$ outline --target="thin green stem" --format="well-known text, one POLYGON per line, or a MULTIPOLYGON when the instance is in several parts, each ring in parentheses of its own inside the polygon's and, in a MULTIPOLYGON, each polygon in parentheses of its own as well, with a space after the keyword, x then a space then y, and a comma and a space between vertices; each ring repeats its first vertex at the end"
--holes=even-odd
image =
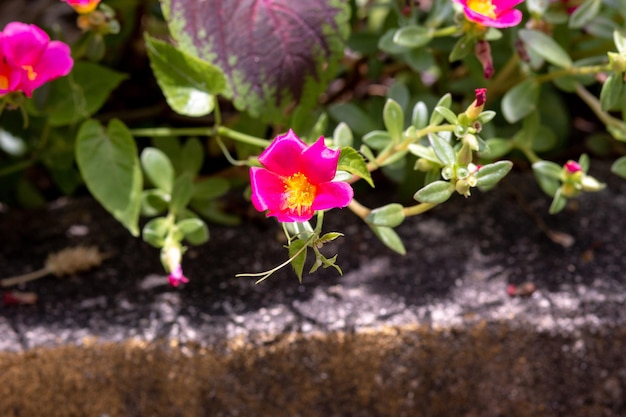
POLYGON ((131 129, 130 131, 133 136, 140 137, 157 137, 180 136, 210 136, 215 133, 215 129, 211 127, 199 127, 179 128, 160 127, 156 128, 147 128, 131 129))
POLYGON ((246 161, 236 160, 232 155, 219 136, 216 136, 216 141, 222 152, 224 156, 232 166, 246 166, 251 165, 246 161))
POLYGON ((518 147, 518 148, 526 157, 531 163, 531 164, 537 162, 542 161, 542 157, 541 159, 530 147, 518 147))
POLYGON ((507 90, 507 85, 509 85, 511 81, 512 75, 518 66, 519 62, 519 57, 517 54, 513 54, 502 69, 498 71, 495 77, 489 84, 489 96, 496 96, 507 90))
POLYGON ((216 134, 220 135, 239 142, 248 144, 254 146, 264 148, 269 147, 270 141, 233 130, 224 126, 216 126, 216 134))
POLYGON ((279 265, 269 270, 263 272, 257 273, 242 273, 234 275, 237 277, 261 277, 255 283, 256 285, 270 277, 274 272, 275 272, 288 265, 295 259, 305 250, 307 249, 310 244, 316 236, 314 233, 310 238, 306 240, 304 245, 289 258, 285 261, 279 265))
POLYGON ((589 107, 604 124, 608 126, 624 126, 624 123, 620 120, 613 117, 603 110, 602 109, 600 101, 580 84, 576 84, 576 93, 589 107))
POLYGON ((579 67, 572 67, 558 70, 545 74, 535 77, 535 80, 539 83, 543 83, 551 81, 558 78, 566 76, 587 75, 591 75, 612 70, 611 69, 609 64, 604 65, 600 65, 579 67))
POLYGON ((219 135, 243 143, 264 148, 268 147, 270 142, 265 139, 260 138, 242 133, 223 126, 215 127, 201 127, 179 128, 170 128, 166 127, 150 128, 131 129, 132 136, 147 137, 189 136, 212 136, 219 135))
POLYGON ((431 203, 421 203, 414 206, 408 207, 403 208, 403 214, 407 217, 412 216, 419 215, 437 206, 439 204, 431 203))
POLYGON ((459 30, 458 26, 454 25, 455 26, 450 26, 443 28, 438 29, 432 32, 432 37, 447 37, 455 34, 459 32, 459 30))
POLYGON ((17 172, 24 170, 30 167, 34 164, 34 159, 28 159, 3 168, 4 169, 0 169, 0 177, 2 177, 17 172))
POLYGON ((360 218, 364 221, 371 211, 372 210, 368 208, 360 203, 355 199, 353 198, 347 207, 355 214, 360 218))

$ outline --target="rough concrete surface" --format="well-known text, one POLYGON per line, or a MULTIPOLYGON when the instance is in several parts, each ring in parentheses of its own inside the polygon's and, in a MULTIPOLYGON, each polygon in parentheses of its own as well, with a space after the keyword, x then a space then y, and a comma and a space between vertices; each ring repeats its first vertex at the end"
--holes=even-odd
POLYGON ((542 195, 528 173, 513 173, 495 191, 477 192, 468 200, 458 197, 429 213, 407 220, 398 230, 407 245, 407 256, 393 254, 375 239, 369 229, 347 210, 334 210, 326 216, 325 229, 345 232, 346 236, 323 248, 329 256, 338 251, 343 277, 328 269, 306 277, 302 285, 289 270, 280 271, 260 285, 234 274, 272 268, 287 256, 278 239, 279 227, 272 221, 252 221, 244 229, 211 225, 211 242, 189 250, 183 266, 191 282, 180 289, 170 288, 158 262, 158 251, 133 238, 92 200, 61 200, 42 210, 24 212, 4 208, 0 215, 0 269, 2 278, 40 268, 49 252, 80 244, 92 244, 115 254, 98 268, 69 278, 46 277, 18 288, 38 294, 38 304, 0 307, 0 416, 131 416, 466 416, 624 416, 626 379, 625 238, 626 183, 608 173, 607 164, 593 162, 591 173, 610 183, 607 191, 582 197, 557 216, 548 216, 549 198, 542 195), (527 297, 508 297, 507 285, 532 282, 538 289, 527 297), (554 232, 570 235, 575 241, 568 248, 554 241, 554 232))

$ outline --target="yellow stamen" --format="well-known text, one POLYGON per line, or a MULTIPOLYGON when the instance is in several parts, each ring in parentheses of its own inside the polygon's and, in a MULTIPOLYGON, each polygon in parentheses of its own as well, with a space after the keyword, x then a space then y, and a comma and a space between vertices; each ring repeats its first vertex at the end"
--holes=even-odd
POLYGON ((497 17, 495 11, 495 6, 491 0, 468 0, 467 5, 470 9, 477 13, 490 18, 494 19, 497 17))
POLYGON ((22 68, 27 71, 27 75, 29 80, 32 81, 36 79, 37 77, 37 73, 33 70, 32 66, 28 65, 23 65, 22 68))
POLYGON ((286 196, 285 203, 286 208, 297 211, 298 215, 302 215, 302 211, 309 211, 317 193, 317 187, 309 182, 308 178, 302 173, 299 172, 289 177, 284 180, 286 196))
POLYGON ((8 80, 8 79, 6 76, 0 75, 0 89, 7 90, 9 85, 8 80))

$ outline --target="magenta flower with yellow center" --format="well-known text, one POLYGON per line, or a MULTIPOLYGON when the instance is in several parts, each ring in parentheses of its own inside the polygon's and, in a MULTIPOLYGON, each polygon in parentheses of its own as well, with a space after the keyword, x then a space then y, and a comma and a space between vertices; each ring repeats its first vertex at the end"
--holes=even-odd
POLYGON ((96 9, 101 0, 60 0, 65 2, 73 8, 77 13, 82 14, 86 14, 91 12, 96 9))
POLYGON ((484 26, 499 28, 504 28, 518 25, 522 19, 522 12, 513 8, 524 0, 452 0, 455 2, 462 5, 467 19, 484 26))
POLYGON ((262 212, 267 212, 267 216, 275 216, 280 222, 302 222, 311 219, 316 211, 348 206, 353 197, 352 187, 346 182, 333 181, 336 174, 340 151, 331 149, 325 146, 323 137, 311 145, 307 145, 295 135, 290 129, 285 135, 279 135, 259 157, 259 161, 264 167, 250 167, 250 176, 252 191, 251 199, 255 208, 262 212))
POLYGON ((49 81, 68 74, 73 66, 69 45, 59 41, 51 41, 48 35, 41 29, 34 25, 17 22, 10 22, 0 34, 0 95, 18 91, 22 91, 29 98, 34 90, 49 81))

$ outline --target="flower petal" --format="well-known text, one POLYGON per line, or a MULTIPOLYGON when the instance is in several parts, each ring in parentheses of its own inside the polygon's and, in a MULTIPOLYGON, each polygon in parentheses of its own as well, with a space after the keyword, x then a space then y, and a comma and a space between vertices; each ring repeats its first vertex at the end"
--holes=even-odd
POLYGON ((512 9, 519 4, 523 2, 523 0, 492 0, 492 3, 495 7, 495 13, 498 15, 506 11, 507 10, 512 9))
POLYGON ((340 150, 333 150, 325 146, 323 137, 320 137, 315 143, 310 146, 302 153, 301 166, 302 172, 309 180, 313 184, 319 184, 331 181, 335 177, 338 161, 340 154, 340 150))
POLYGON ((257 210, 263 212, 268 210, 274 212, 282 209, 285 197, 285 185, 281 177, 266 169, 253 166, 250 170, 250 179, 252 191, 251 198, 252 203, 257 210))
POLYGON ((322 210, 345 207, 350 203, 353 197, 353 190, 349 183, 343 182, 329 182, 318 185, 318 193, 312 205, 312 210, 322 210))
POLYGON ((49 81, 68 74, 72 70, 73 62, 69 46, 61 42, 53 41, 48 46, 48 47, 41 56, 40 60, 36 64, 33 69, 36 74, 36 78, 31 81, 25 80, 31 91, 49 81))
POLYGON ((50 40, 47 34, 41 29, 36 26, 17 22, 8 23, 2 33, 3 35, 2 47, 5 58, 9 61, 19 66, 26 65, 34 65, 43 53, 50 40))
POLYGON ((281 176, 288 177, 300 171, 300 155, 306 149, 307 145, 295 135, 291 129, 287 134, 277 136, 268 147, 259 155, 259 162, 267 169, 281 176))
POLYGON ((515 26, 521 22, 522 18, 522 12, 516 9, 511 9, 504 12, 493 19, 481 14, 477 13, 468 7, 464 7, 464 11, 468 19, 484 26, 499 28, 503 28, 515 26))
POLYGON ((300 212, 294 209, 289 209, 273 211, 269 210, 267 216, 275 216, 279 222, 302 222, 310 220, 314 214, 314 210, 310 207, 302 207, 300 212))

